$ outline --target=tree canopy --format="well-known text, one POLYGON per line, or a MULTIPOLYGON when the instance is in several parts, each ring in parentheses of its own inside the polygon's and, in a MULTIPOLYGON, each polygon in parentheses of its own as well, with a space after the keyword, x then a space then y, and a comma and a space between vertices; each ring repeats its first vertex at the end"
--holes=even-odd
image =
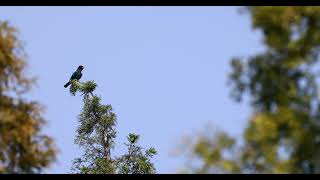
POLYGON ((84 105, 78 119, 79 123, 76 133, 75 143, 84 149, 84 153, 81 157, 74 160, 72 169, 74 173, 87 174, 151 174, 156 173, 155 168, 150 159, 156 154, 156 150, 154 148, 144 149, 138 145, 139 135, 130 133, 127 138, 128 142, 124 144, 127 146, 127 153, 119 157, 111 156, 115 145, 116 131, 115 127, 117 122, 117 118, 110 104, 106 105, 101 103, 101 98, 94 94, 97 85, 94 81, 90 81, 82 83, 77 82, 76 80, 72 80, 70 90, 71 95, 75 95, 79 91, 83 96, 83 101, 84 105))
POLYGON ((30 91, 32 86, 35 82, 34 78, 28 77, 25 73, 27 57, 20 39, 18 39, 18 32, 16 28, 12 26, 7 22, 0 21, 0 173, 40 173, 43 169, 48 167, 55 159, 56 151, 52 138, 42 133, 41 129, 46 122, 42 115, 43 110, 43 106, 36 101, 27 101, 24 97, 25 94, 30 91))
POLYGON ((320 173, 319 151, 320 143, 320 110, 319 92, 317 84, 319 75, 318 66, 320 38, 320 7, 269 7, 247 7, 245 11, 250 14, 253 28, 262 32, 265 51, 244 59, 235 57, 231 61, 232 71, 228 79, 232 88, 231 95, 236 101, 241 102, 244 94, 249 96, 253 112, 243 135, 243 143, 237 143, 235 139, 222 132, 210 137, 201 137, 196 140, 192 148, 193 154, 203 163, 191 172, 214 173, 320 173))

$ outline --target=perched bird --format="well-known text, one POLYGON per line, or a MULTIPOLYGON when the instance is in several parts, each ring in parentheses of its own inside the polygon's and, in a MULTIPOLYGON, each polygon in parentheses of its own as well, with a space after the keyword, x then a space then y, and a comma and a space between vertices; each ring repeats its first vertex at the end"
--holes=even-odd
POLYGON ((70 78, 69 82, 68 82, 63 86, 66 88, 71 84, 71 80, 75 80, 79 81, 81 79, 82 75, 81 71, 85 68, 81 65, 77 68, 77 69, 72 75, 70 78))

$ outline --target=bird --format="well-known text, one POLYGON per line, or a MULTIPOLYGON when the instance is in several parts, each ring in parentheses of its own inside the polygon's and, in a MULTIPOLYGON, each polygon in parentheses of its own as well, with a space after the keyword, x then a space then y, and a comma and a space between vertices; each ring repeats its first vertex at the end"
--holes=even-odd
POLYGON ((82 75, 82 71, 84 68, 85 67, 81 65, 79 66, 78 66, 77 70, 74 72, 70 78, 70 80, 63 86, 66 88, 71 84, 71 80, 75 80, 79 81, 81 79, 82 75))

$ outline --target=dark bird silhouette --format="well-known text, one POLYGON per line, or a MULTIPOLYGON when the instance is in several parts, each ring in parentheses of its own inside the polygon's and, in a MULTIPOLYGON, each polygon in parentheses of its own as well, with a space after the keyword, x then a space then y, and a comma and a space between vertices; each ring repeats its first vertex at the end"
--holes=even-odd
POLYGON ((84 68, 81 64, 77 69, 72 75, 70 78, 69 82, 68 82, 63 86, 66 88, 71 84, 71 80, 75 80, 79 81, 80 80, 82 76, 82 72, 81 72, 84 68))

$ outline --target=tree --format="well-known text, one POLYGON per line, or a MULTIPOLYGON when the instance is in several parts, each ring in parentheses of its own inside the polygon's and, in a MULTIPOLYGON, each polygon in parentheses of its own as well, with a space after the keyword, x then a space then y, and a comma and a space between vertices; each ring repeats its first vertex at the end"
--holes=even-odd
POLYGON ((35 78, 29 78, 24 72, 26 65, 26 54, 20 40, 17 37, 17 29, 9 24, 10 23, 0 21, 0 173, 40 173, 45 168, 49 166, 55 159, 56 150, 55 149, 52 138, 41 133, 41 128, 46 122, 42 115, 42 107, 37 101, 28 101, 23 98, 23 95, 27 93, 35 82, 35 78))
POLYGON ((319 57, 320 39, 320 7, 247 7, 246 11, 250 13, 254 29, 261 30, 264 38, 265 52, 250 57, 246 59, 235 58, 230 62, 233 70, 230 76, 230 84, 232 88, 232 96, 237 102, 242 102, 242 95, 246 93, 251 96, 250 100, 253 109, 253 113, 247 127, 244 132, 244 143, 236 143, 234 138, 222 136, 205 138, 201 138, 196 141, 192 149, 194 154, 201 159, 204 165, 199 168, 202 172, 209 173, 214 169, 224 173, 320 173, 320 167, 320 103, 318 95, 319 91, 317 84, 318 73, 316 68, 319 57), (231 160, 224 153, 232 148, 238 149, 231 160), (216 161, 228 161, 228 166, 216 161))
POLYGON ((79 125, 77 129, 75 143, 85 150, 82 157, 75 159, 73 165, 72 169, 74 173, 89 174, 148 174, 155 173, 155 169, 153 164, 150 160, 156 153, 155 149, 151 148, 144 151, 138 144, 139 136, 134 134, 129 134, 128 138, 128 143, 124 143, 128 148, 128 152, 120 157, 113 157, 111 154, 115 144, 114 140, 116 137, 116 132, 115 127, 117 119, 115 114, 111 105, 107 105, 101 104, 101 98, 93 94, 93 93, 97 86, 94 81, 89 81, 84 83, 80 83, 75 80, 71 81, 70 93, 74 95, 78 92, 82 92, 84 105, 79 118, 79 125))

